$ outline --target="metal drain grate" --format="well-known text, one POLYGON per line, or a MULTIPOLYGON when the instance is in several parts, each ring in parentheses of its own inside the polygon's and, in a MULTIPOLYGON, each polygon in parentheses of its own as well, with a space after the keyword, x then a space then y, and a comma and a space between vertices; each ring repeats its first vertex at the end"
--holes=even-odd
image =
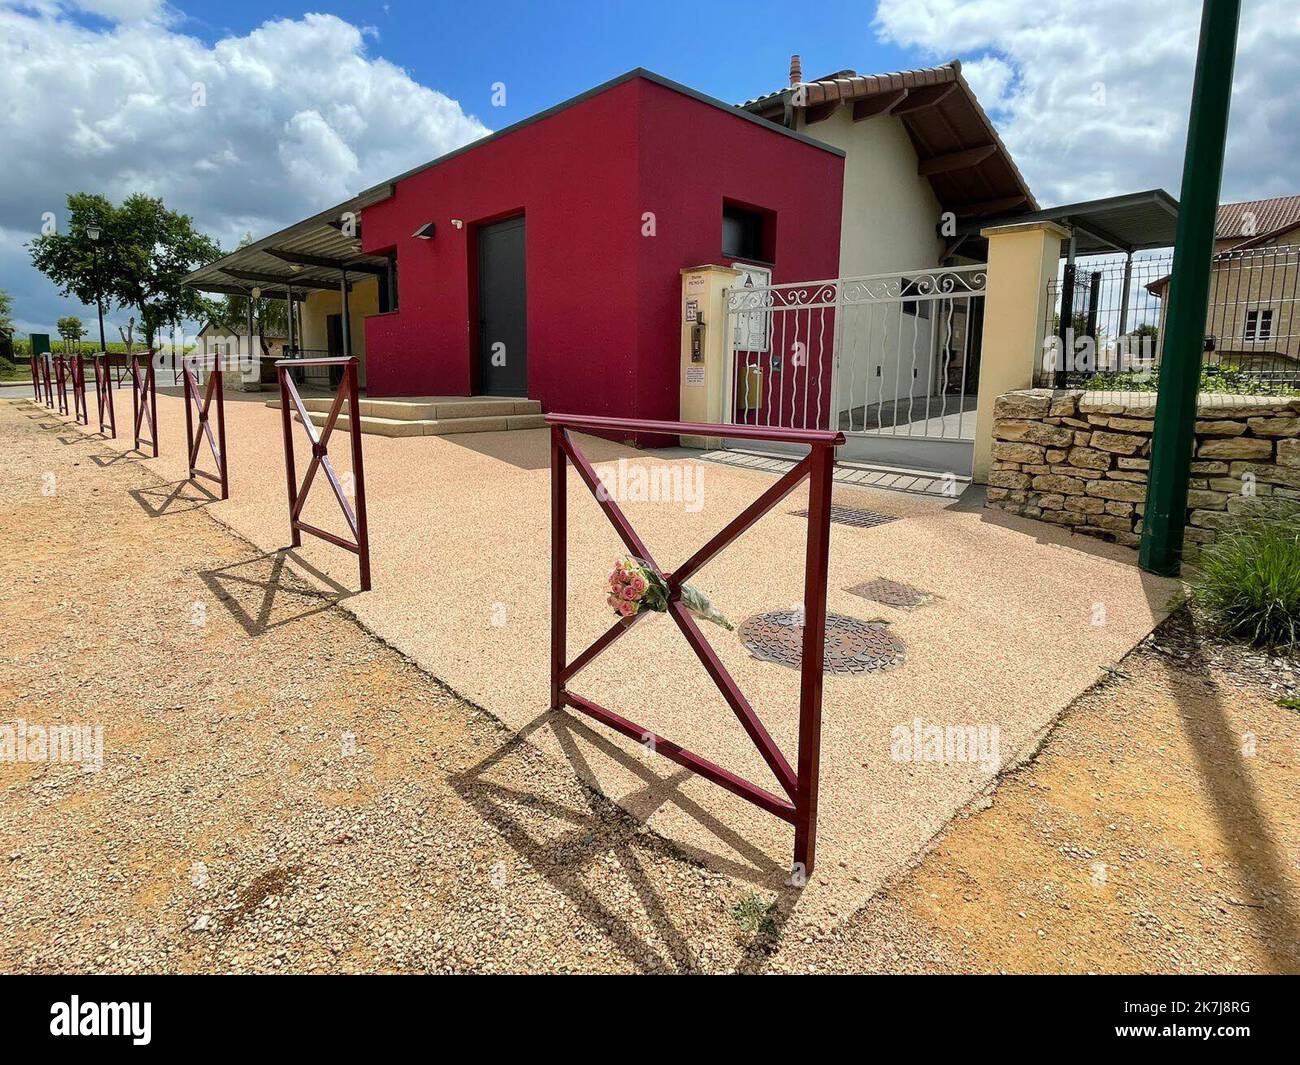
MULTIPOLYGON (((827 673, 857 674, 885 670, 903 661, 906 648, 902 640, 890 632, 887 625, 877 622, 869 622, 829 612, 827 619, 823 670, 827 673)), ((738 630, 739 637, 754 658, 796 669, 800 667, 803 635, 802 616, 795 611, 779 611, 753 615, 742 622, 738 630)))
MULTIPOLYGON (((884 514, 861 508, 832 504, 830 508, 830 522, 862 528, 868 528, 878 526, 898 520, 896 516, 884 514)), ((804 517, 808 516, 808 510, 789 512, 795 516, 804 517)))
POLYGON ((850 593, 885 605, 907 610, 914 609, 930 600, 930 594, 903 583, 881 577, 845 589, 850 593))

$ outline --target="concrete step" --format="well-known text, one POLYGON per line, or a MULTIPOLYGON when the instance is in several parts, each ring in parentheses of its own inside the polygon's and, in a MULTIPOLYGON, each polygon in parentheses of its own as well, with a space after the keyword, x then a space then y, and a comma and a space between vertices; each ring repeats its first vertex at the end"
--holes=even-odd
MULTIPOLYGON (((541 403, 535 400, 492 397, 411 397, 390 399, 361 399, 358 404, 362 418, 371 417, 394 420, 439 421, 541 414, 541 403)), ((328 413, 334 400, 328 397, 304 397, 303 404, 308 411, 328 413)), ((279 410, 280 402, 278 397, 267 402, 268 407, 279 410)))
MULTIPOLYGON (((545 428, 545 419, 539 412, 527 414, 468 417, 463 416, 439 419, 422 419, 394 418, 362 414, 360 421, 361 433, 391 437, 404 437, 545 428)), ((328 416, 328 412, 309 409, 308 413, 313 424, 322 427, 328 416)), ((341 413, 336 424, 337 431, 347 432, 350 427, 350 417, 341 413)), ((302 420, 295 414, 295 421, 302 420)))

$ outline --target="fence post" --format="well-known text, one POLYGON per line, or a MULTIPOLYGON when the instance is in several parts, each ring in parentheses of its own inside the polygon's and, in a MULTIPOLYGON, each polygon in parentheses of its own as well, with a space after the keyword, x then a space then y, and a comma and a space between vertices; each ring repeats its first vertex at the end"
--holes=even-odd
POLYGON ((1189 119, 1163 354, 1160 370, 1149 479, 1139 561, 1144 571, 1175 577, 1180 570, 1208 302, 1212 254, 1232 83, 1240 0, 1205 0, 1189 119))
POLYGON ((805 574, 803 642, 801 656, 801 670, 794 862, 793 878, 806 878, 814 868, 819 777, 824 653, 827 606, 830 508, 833 488, 834 450, 828 446, 814 446, 811 458, 805 574))
POLYGON ((1074 301, 1077 279, 1077 270, 1074 262, 1068 262, 1063 269, 1060 297, 1060 309, 1058 319, 1057 337, 1059 341, 1059 347, 1053 382, 1054 388, 1066 388, 1068 381, 1068 368, 1067 363, 1073 353, 1073 339, 1072 330, 1074 314, 1074 301))
POLYGON ((285 370, 277 365, 277 375, 280 387, 283 437, 288 493, 288 499, 291 517, 291 545, 297 547, 301 545, 301 533, 292 517, 297 498, 296 466, 293 447, 291 403, 285 377, 285 370))
POLYGON ((567 461, 561 445, 562 427, 551 426, 551 654, 550 701, 552 711, 560 708, 561 673, 567 664, 567 461))
POLYGON ((358 394, 358 359, 353 355, 346 366, 346 386, 348 390, 350 443, 356 506, 358 552, 360 563, 360 584, 362 592, 371 590, 371 579, 368 537, 368 514, 366 505, 361 434, 361 417, 358 394))
POLYGON ((218 443, 221 459, 222 499, 227 499, 229 494, 229 482, 227 448, 224 415, 224 376, 218 361, 218 367, 212 371, 216 377, 215 392, 218 420, 218 443))

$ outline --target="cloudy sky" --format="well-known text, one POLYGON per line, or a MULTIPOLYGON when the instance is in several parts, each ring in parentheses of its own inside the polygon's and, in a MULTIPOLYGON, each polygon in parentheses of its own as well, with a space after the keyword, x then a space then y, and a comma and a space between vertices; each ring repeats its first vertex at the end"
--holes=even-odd
MULTIPOLYGON (((247 231, 259 236, 635 66, 645 66, 727 100, 742 100, 782 85, 790 52, 801 52, 807 77, 844 68, 880 72, 958 58, 1042 204, 1051 204, 1161 186, 1177 194, 1200 7, 1199 0, 1097 0, 1086 6, 1062 0, 829 0, 791 20, 788 0, 702 10, 698 3, 465 3, 399 0, 274 8, 253 0, 177 0, 0 0, 0 132, 7 156, 0 178, 0 287, 14 294, 19 331, 52 331, 58 315, 94 312, 64 300, 30 265, 24 244, 38 232, 45 211, 60 217, 68 191, 97 191, 118 200, 136 190, 161 196, 230 248, 247 231), (505 106, 493 106, 492 89, 506 85, 505 106)), ((1245 0, 1223 199, 1249 199, 1300 192, 1300 83, 1293 74, 1300 43, 1300 5, 1282 0, 1245 0)))

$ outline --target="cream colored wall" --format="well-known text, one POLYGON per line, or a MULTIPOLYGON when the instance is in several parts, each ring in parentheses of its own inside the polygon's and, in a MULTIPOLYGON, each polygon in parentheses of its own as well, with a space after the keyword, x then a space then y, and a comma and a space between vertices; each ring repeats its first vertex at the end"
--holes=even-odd
MULTIPOLYGON (((301 348, 323 351, 328 349, 327 315, 341 313, 341 300, 338 291, 313 291, 301 305, 302 336, 296 341, 301 348)), ((366 373, 364 317, 378 313, 378 280, 372 276, 353 282, 349 300, 351 353, 360 359, 359 380, 364 385, 366 373)))
POLYGON ((886 114, 854 123, 851 107, 840 107, 827 119, 802 127, 804 133, 846 152, 840 254, 840 277, 908 270, 937 265, 944 246, 936 234, 942 209, 927 179, 917 174, 918 158, 900 119, 886 114))
POLYGON ((992 463, 994 404, 1003 393, 1032 387, 1035 369, 1042 346, 1049 280, 1055 279, 1059 265, 1061 242, 1069 232, 1049 221, 984 229, 981 234, 988 240, 989 250, 973 462, 973 480, 986 484, 992 463))

